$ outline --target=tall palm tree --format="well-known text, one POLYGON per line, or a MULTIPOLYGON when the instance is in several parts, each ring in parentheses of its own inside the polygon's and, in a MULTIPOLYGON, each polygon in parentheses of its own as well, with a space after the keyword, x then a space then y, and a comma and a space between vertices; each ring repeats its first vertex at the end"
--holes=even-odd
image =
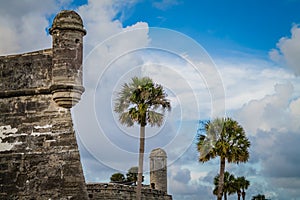
MULTIPOLYGON (((235 180, 236 180, 233 174, 231 174, 227 171, 225 172, 224 173, 224 184, 222 192, 222 196, 224 196, 224 200, 227 200, 227 195, 230 195, 235 193, 236 191, 235 184, 235 180)), ((215 187, 213 191, 214 196, 215 195, 218 195, 219 179, 219 175, 220 177, 219 173, 214 179, 214 183, 215 187)))
POLYGON ((141 192, 143 172, 143 167, 145 139, 145 128, 148 123, 152 126, 161 126, 163 122, 164 114, 165 110, 170 110, 171 108, 170 103, 168 99, 166 99, 167 95, 163 89, 161 85, 153 83, 152 79, 148 77, 144 77, 140 78, 136 77, 132 77, 132 82, 124 84, 115 101, 114 111, 119 114, 119 119, 121 123, 128 126, 132 126, 136 123, 140 125, 140 139, 139 158, 138 169, 137 192, 136 196, 138 200, 142 199, 141 198, 141 192))
POLYGON ((225 160, 230 163, 234 163, 247 162, 249 158, 249 151, 250 143, 247 137, 243 128, 235 121, 230 118, 216 118, 215 120, 206 122, 200 130, 205 132, 200 133, 198 139, 197 148, 200 154, 199 159, 200 162, 206 162, 213 158, 220 157, 220 170, 219 183, 217 197, 218 200, 222 200, 222 194, 224 182, 225 160))

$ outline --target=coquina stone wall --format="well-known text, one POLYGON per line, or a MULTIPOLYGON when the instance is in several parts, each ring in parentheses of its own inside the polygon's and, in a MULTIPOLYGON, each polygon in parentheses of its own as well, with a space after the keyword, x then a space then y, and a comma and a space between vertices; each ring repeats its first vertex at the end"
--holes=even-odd
POLYGON ((80 157, 73 127, 70 108, 78 102, 83 89, 81 82, 82 72, 81 68, 82 62, 82 38, 85 33, 80 16, 73 11, 62 11, 55 18, 50 32, 53 37, 53 48, 16 55, 0 56, 0 199, 6 200, 21 199, 27 200, 50 199, 88 199, 84 177, 80 161, 80 157))
MULTIPOLYGON (((96 200, 104 199, 107 200, 132 200, 136 199, 136 188, 135 186, 131 186, 119 184, 111 183, 96 183, 94 184, 87 184, 88 195, 91 200, 95 199, 96 200)), ((151 189, 147 187, 142 189, 142 200, 172 200, 172 196, 163 191, 152 189, 151 189)))

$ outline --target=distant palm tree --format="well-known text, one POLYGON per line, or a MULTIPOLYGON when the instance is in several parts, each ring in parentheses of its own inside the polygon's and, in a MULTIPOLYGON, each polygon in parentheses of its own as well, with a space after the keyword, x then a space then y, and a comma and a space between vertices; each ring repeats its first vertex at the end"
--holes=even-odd
POLYGON ((240 200, 240 197, 243 196, 243 200, 245 200, 245 193, 246 195, 245 191, 249 186, 250 185, 250 181, 246 180, 247 179, 243 176, 241 177, 237 177, 235 181, 235 184, 236 192, 238 196, 238 200, 240 200))
POLYGON ((121 123, 128 126, 133 126, 135 122, 140 125, 140 138, 139 159, 138 172, 137 189, 137 193, 136 195, 138 200, 142 199, 141 198, 141 192, 143 172, 143 166, 145 138, 145 128, 148 123, 152 126, 161 126, 163 122, 164 114, 165 110, 170 110, 171 108, 169 100, 166 99, 167 95, 163 89, 161 85, 153 83, 152 79, 148 77, 139 78, 137 77, 132 77, 132 82, 124 84, 115 101, 114 111, 119 114, 119 119, 121 123))
MULTIPOLYGON (((235 193, 236 192, 235 181, 236 180, 233 174, 229 174, 231 173, 227 172, 228 171, 224 172, 224 184, 222 194, 223 197, 224 195, 224 200, 227 200, 227 195, 230 195, 235 193)), ((218 195, 219 179, 219 175, 220 177, 219 173, 214 179, 214 183, 215 187, 213 191, 214 196, 215 195, 218 195)))
POLYGON ((238 200, 240 200, 241 196, 241 192, 242 194, 241 189, 242 185, 241 187, 242 184, 241 177, 237 177, 235 181, 235 186, 236 192, 238 196, 238 200))
POLYGON ((242 188, 242 199, 245 200, 245 196, 246 194, 245 190, 247 190, 250 184, 250 181, 246 180, 244 176, 240 177, 238 177, 237 180, 239 184, 240 188, 241 190, 242 188))
POLYGON ((252 197, 252 200, 267 200, 265 197, 265 195, 258 194, 258 195, 252 197))
POLYGON ((200 133, 198 139, 197 148, 200 154, 199 159, 200 162, 206 162, 213 158, 220 157, 220 170, 219 183, 217 197, 218 200, 222 200, 222 194, 224 183, 225 162, 226 160, 230 163, 248 162, 249 156, 249 151, 250 143, 247 137, 243 128, 235 121, 229 118, 222 119, 218 118, 214 120, 204 123, 204 127, 201 129, 206 133, 200 133))

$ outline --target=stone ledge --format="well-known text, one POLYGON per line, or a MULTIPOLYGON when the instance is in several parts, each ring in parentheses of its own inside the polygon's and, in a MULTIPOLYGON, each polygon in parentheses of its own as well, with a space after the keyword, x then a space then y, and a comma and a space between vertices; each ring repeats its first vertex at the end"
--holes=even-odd
POLYGON ((31 52, 22 53, 9 55, 3 55, 1 56, 0 54, 0 58, 10 58, 8 59, 12 58, 17 57, 17 58, 21 56, 26 56, 41 55, 52 55, 53 53, 51 48, 47 49, 44 49, 31 52))
POLYGON ((44 94, 51 94, 51 92, 50 88, 32 88, 34 89, 30 89, 14 90, 8 90, 0 91, 0 98, 6 98, 22 96, 28 96, 44 94))

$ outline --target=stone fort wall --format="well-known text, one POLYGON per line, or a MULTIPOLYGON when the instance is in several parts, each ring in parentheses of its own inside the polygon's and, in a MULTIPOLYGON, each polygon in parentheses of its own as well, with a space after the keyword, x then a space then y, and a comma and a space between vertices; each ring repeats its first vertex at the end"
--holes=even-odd
MULTIPOLYGON (((134 188, 130 186, 107 184, 85 184, 80 158, 71 116, 70 108, 78 102, 84 89, 82 85, 82 38, 86 34, 80 16, 73 11, 62 11, 55 18, 49 32, 53 36, 52 48, 38 51, 15 55, 0 56, 0 199, 9 200, 18 199, 23 200, 76 199, 80 200, 91 199, 135 199, 134 188)), ((143 199, 168 200, 173 198, 160 190, 143 189, 143 199)))
POLYGON ((86 188, 82 171, 78 149, 72 123, 70 109, 57 106, 52 99, 52 94, 50 88, 52 76, 52 50, 44 50, 20 55, 0 57, 0 157, 0 199, 65 199, 77 196, 81 199, 87 199, 86 188))
MULTIPOLYGON (((58 105, 61 103, 54 100, 55 95, 57 96, 57 88, 64 92, 62 97, 72 105, 74 101, 70 97, 73 87, 77 86, 78 82, 62 82, 68 79, 67 74, 63 72, 63 67, 59 66, 59 62, 67 63, 71 69, 81 66, 81 61, 76 61, 80 64, 74 64, 70 50, 77 46, 77 53, 82 54, 81 45, 76 44, 64 46, 66 59, 58 62, 57 48, 48 49, 16 55, 4 56, 0 56, 0 199, 22 199, 26 200, 43 199, 88 199, 85 182, 81 165, 79 153, 72 122, 70 107, 58 105), (59 85, 56 81, 58 78, 62 79, 59 85), (61 70, 60 75, 55 74, 57 70, 61 70)), ((78 15, 74 12, 64 12, 58 17, 63 20, 67 18, 78 21, 78 15)), ((53 43, 61 42, 65 39, 62 37, 53 43)), ((78 31, 77 37, 81 37, 84 35, 78 31)), ((56 30, 62 32, 66 31, 58 29, 56 30)))
MULTIPOLYGON (((97 200, 101 199, 112 200, 131 200, 136 199, 136 188, 135 186, 131 186, 119 184, 109 183, 100 183, 102 184, 96 183, 90 183, 88 184, 87 185, 87 190, 89 199, 93 200, 93 199, 97 200)), ((172 196, 163 191, 152 189, 148 188, 142 188, 142 197, 141 195, 142 200, 172 200, 172 196)))

